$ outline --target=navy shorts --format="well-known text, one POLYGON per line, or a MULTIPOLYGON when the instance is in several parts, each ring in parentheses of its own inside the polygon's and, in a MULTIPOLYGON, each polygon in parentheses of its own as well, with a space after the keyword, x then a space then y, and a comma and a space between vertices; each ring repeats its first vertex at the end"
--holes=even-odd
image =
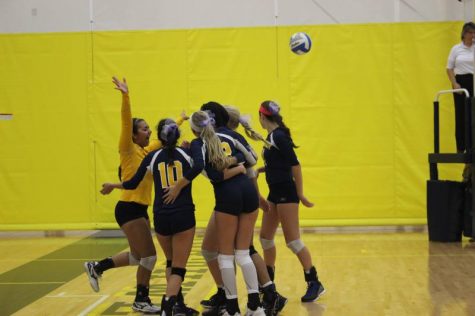
POLYGON ((156 233, 161 235, 168 236, 176 234, 187 230, 192 228, 196 226, 195 215, 194 210, 182 210, 180 211, 176 211, 172 213, 158 214, 154 214, 154 228, 156 233))
POLYGON ((289 182, 278 183, 269 185, 269 194, 267 200, 275 204, 296 203, 298 204, 300 202, 294 181, 287 181, 289 182))
POLYGON ((257 191, 253 182, 246 175, 242 174, 214 185, 214 189, 216 204, 214 210, 217 211, 237 216, 242 213, 250 213, 258 209, 259 205, 259 201, 257 191))
POLYGON ((147 211, 149 205, 145 205, 134 202, 118 201, 115 208, 115 215, 116 221, 120 227, 124 224, 128 222, 142 217, 148 220, 149 218, 147 211))

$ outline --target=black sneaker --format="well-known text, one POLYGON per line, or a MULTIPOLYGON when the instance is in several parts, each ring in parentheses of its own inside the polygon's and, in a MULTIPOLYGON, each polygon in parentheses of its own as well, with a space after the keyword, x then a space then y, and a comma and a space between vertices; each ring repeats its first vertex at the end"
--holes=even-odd
POLYGON ((289 300, 285 297, 281 295, 277 292, 277 298, 274 307, 274 315, 276 315, 284 308, 288 301, 289 300))
POLYGON ((273 288, 269 290, 271 291, 266 291, 263 297, 262 301, 262 305, 264 309, 267 316, 274 316, 276 315, 283 309, 287 302, 287 298, 284 297, 278 293, 275 289, 276 288, 273 288))
POLYGON ((326 292, 322 284, 318 281, 311 281, 306 283, 308 284, 307 289, 307 290, 304 296, 301 297, 301 301, 304 302, 312 302, 316 300, 322 295, 326 292))
POLYGON ((100 274, 99 274, 95 271, 94 266, 98 264, 95 262, 89 261, 84 263, 84 268, 89 280, 89 282, 92 288, 95 292, 99 292, 100 288, 99 287, 99 280, 101 276, 100 274))
POLYGON ((177 302, 173 308, 173 315, 193 316, 197 316, 199 315, 199 311, 187 306, 184 302, 178 301, 177 302))
POLYGON ((226 298, 223 289, 218 289, 217 293, 216 293, 206 300, 202 300, 200 303, 204 308, 209 309, 220 305, 224 305, 226 301, 226 298))

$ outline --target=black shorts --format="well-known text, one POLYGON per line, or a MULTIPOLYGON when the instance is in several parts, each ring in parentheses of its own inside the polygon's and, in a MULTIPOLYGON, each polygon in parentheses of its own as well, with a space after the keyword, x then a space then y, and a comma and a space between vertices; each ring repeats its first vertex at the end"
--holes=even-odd
POLYGON ((267 200, 275 204, 296 203, 298 204, 300 202, 294 181, 287 181, 289 182, 278 183, 269 185, 269 194, 267 200))
POLYGON ((178 211, 168 214, 154 214, 154 228, 156 233, 161 235, 168 236, 176 234, 187 230, 195 227, 196 223, 195 218, 195 214, 193 210, 181 210, 183 211, 178 211))
POLYGON ((120 227, 124 224, 128 222, 142 217, 148 220, 149 218, 147 211, 149 205, 138 204, 140 203, 132 202, 118 201, 115 208, 115 217, 117 222, 120 227))
POLYGON ((246 175, 242 174, 220 183, 214 185, 214 191, 216 204, 214 210, 217 211, 237 216, 242 213, 250 213, 258 209, 259 205, 259 201, 257 191, 253 182, 246 175))

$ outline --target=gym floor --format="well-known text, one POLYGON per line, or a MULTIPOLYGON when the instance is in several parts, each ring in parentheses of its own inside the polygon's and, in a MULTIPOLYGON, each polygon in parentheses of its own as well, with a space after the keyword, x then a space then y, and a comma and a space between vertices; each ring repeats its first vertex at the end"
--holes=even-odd
MULTIPOLYGON (((471 243, 466 239, 458 243, 440 243, 428 242, 427 233, 423 227, 407 229, 397 227, 392 230, 388 228, 329 229, 303 230, 302 238, 312 254, 319 276, 328 292, 316 302, 302 304, 299 299, 306 289, 301 268, 297 258, 287 248, 282 234, 278 234, 276 240, 277 249, 276 280, 278 291, 290 300, 281 315, 450 315, 475 315, 475 243, 471 243)), ((0 315, 122 315, 135 314, 130 307, 135 295, 135 267, 108 270, 104 274, 100 284, 102 290, 97 294, 91 289, 83 269, 83 262, 92 259, 99 259, 127 249, 127 242, 119 231, 70 231, 64 232, 0 232, 0 315)), ((196 237, 184 285, 185 300, 188 305, 202 311, 198 301, 213 294, 215 289, 212 279, 200 254, 201 232, 196 237)), ((158 249, 159 259, 153 273, 150 292, 153 303, 159 304, 165 288, 164 268, 165 262, 163 254, 158 249)), ((238 286, 241 309, 245 310, 246 297, 244 281, 238 271, 238 286)), ((261 249, 255 237, 257 251, 261 249)))

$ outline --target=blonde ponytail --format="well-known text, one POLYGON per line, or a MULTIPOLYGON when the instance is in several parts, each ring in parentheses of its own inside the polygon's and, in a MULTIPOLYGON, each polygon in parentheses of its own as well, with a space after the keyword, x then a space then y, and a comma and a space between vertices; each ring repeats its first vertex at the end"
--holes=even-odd
POLYGON ((208 153, 208 157, 213 167, 220 171, 224 170, 226 168, 230 166, 230 161, 224 152, 221 142, 218 136, 217 136, 211 123, 211 119, 206 112, 202 111, 198 111, 193 113, 190 119, 190 124, 193 130, 198 133, 200 137, 204 142, 208 153))
POLYGON ((233 130, 237 129, 240 123, 243 127, 245 132, 248 137, 254 140, 264 142, 264 147, 271 148, 271 143, 267 141, 264 137, 253 129, 249 122, 251 118, 247 115, 241 115, 239 109, 233 106, 224 106, 229 115, 229 119, 227 127, 233 130))

